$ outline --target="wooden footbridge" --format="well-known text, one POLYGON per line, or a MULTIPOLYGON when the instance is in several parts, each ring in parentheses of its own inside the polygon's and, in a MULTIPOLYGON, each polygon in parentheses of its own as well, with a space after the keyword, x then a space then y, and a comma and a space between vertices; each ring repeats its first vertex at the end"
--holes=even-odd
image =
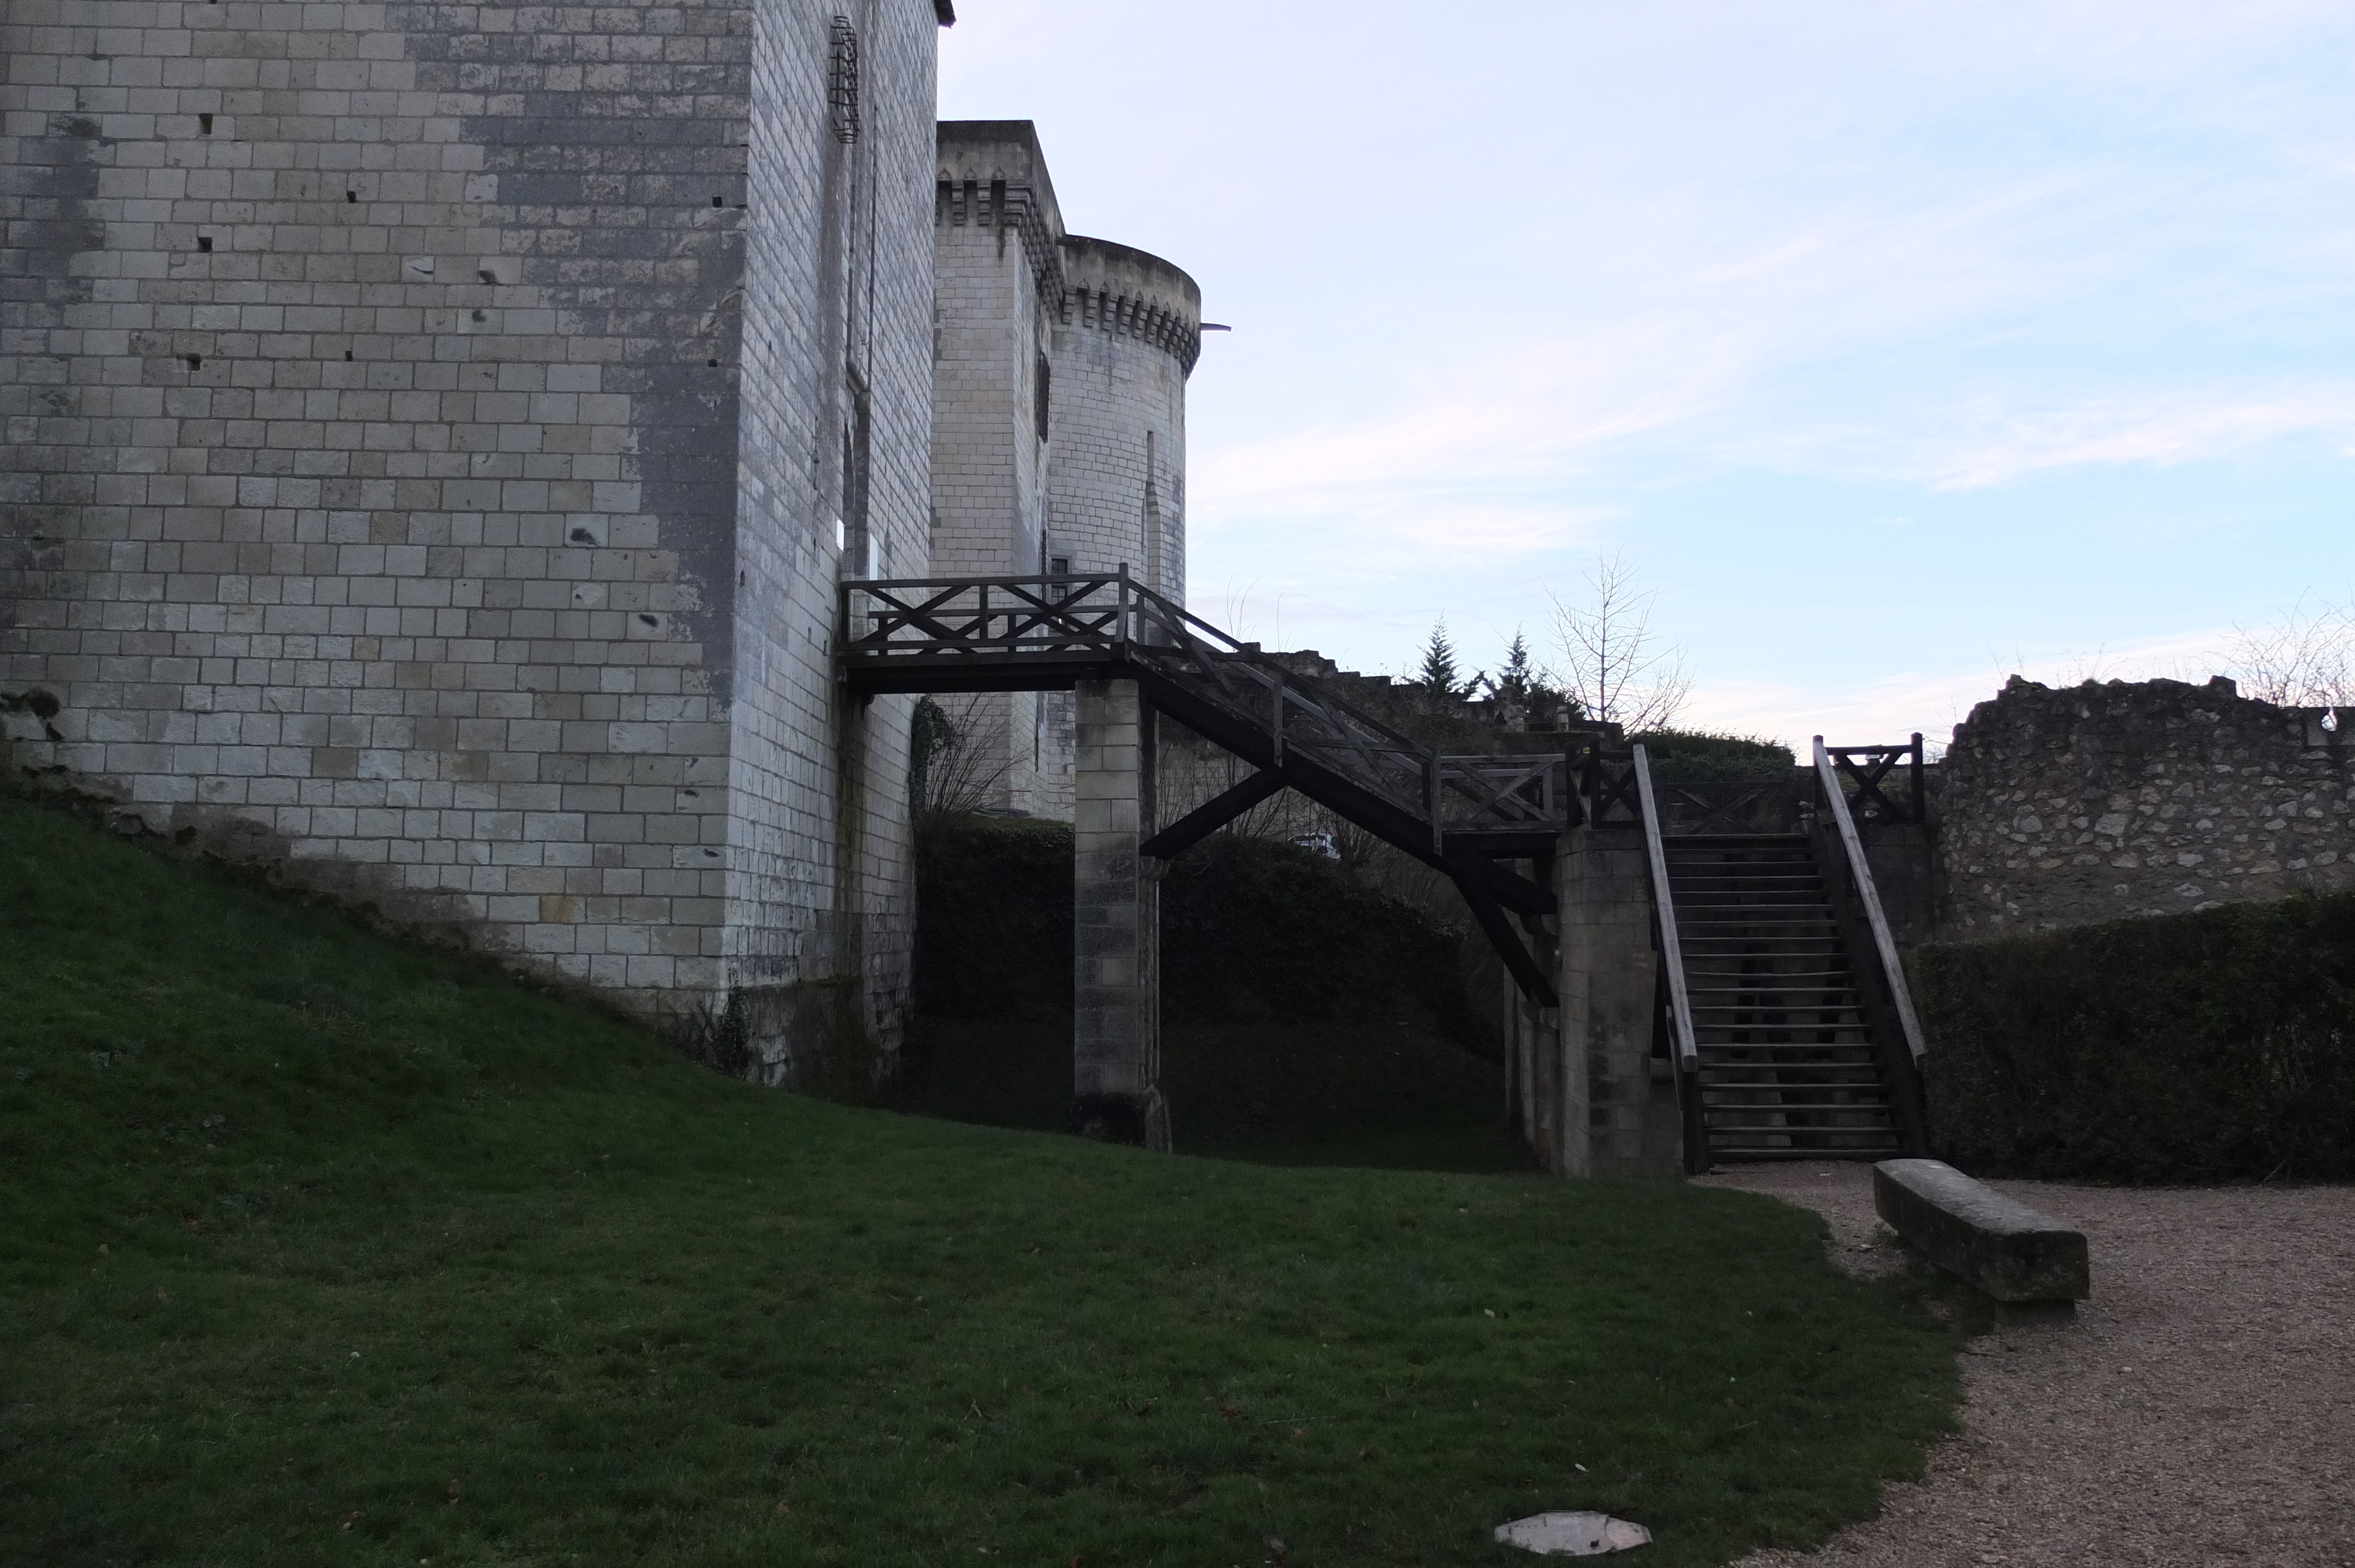
POLYGON ((1657 985, 1648 1054, 1671 1066, 1684 1126, 1684 1164, 1785 1158, 1871 1158, 1923 1151, 1917 1069, 1921 1036, 1857 822, 1922 823, 1922 737, 1902 747, 1817 747, 1808 779, 1662 785, 1641 746, 1620 749, 1604 731, 1582 732, 1561 750, 1518 756, 1442 755, 1130 578, 1124 569, 1112 574, 845 581, 840 589, 839 676, 853 694, 1072 690, 1086 682, 1132 682, 1149 705, 1253 766, 1252 777, 1136 843, 1137 853, 1167 860, 1286 787, 1449 876, 1529 1003, 1558 1014, 1560 903, 1552 863, 1572 828, 1640 855, 1657 985))
POLYGON ((875 694, 1067 690, 1086 680, 1136 681, 1154 707, 1252 765, 1258 772, 1146 840, 1140 852, 1167 860, 1287 786, 1450 876, 1520 988, 1548 1007, 1559 1004, 1551 982, 1512 927, 1511 915, 1534 922, 1556 912, 1545 871, 1562 831, 1582 819, 1574 774, 1585 748, 1526 757, 1442 756, 1130 578, 1124 570, 1114 574, 844 582, 841 675, 852 691, 875 694))

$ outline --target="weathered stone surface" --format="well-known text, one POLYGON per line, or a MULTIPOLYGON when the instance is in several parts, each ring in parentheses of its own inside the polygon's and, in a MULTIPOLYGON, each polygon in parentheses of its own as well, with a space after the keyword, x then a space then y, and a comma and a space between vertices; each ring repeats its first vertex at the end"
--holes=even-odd
POLYGON ((2355 886, 2355 736, 2328 710, 2286 708, 2238 696, 2231 681, 2112 683, 2053 689, 2015 677, 1996 698, 1974 707, 1934 774, 1942 877, 1941 938, 1970 939, 2355 886))
POLYGON ((1993 1190, 1940 1160, 1913 1159, 1883 1161, 1874 1167, 1875 1210, 1898 1234, 1940 1266, 1965 1278, 1999 1302, 2075 1301, 2090 1295, 2088 1246, 2083 1234, 1993 1190))
POLYGON ((1074 1129, 1085 1135, 1165 1150, 1170 1147, 1168 1111, 1158 1080, 1158 863, 1137 848, 1156 829, 1154 779, 1156 715, 1134 681, 1085 681, 1075 691, 1076 731, 1074 865, 1074 1129))
POLYGON ((840 552, 913 576, 927 567, 932 323, 932 210, 936 11, 907 0, 842 8, 811 0, 675 0, 638 6, 40 0, 0 7, 0 738, 35 781, 117 801, 121 821, 212 842, 409 925, 442 927, 545 977, 585 983, 651 1017, 722 1017, 772 1079, 795 1075, 848 1032, 890 1044, 904 1004, 912 923, 905 793, 909 698, 837 704, 831 650, 840 552), (846 48, 865 62, 858 131, 836 124, 846 48))

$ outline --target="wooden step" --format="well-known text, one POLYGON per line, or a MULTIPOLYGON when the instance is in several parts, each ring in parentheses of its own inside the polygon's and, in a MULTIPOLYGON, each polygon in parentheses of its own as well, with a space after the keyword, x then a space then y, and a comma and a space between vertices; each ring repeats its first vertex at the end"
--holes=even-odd
POLYGON ((1700 970, 1687 964, 1689 990, 1695 989, 1689 982, 1694 980, 1747 980, 1803 981, 1821 978, 1828 989, 1840 989, 1838 981, 1853 980, 1853 969, 1807 970, 1760 971, 1700 970))
POLYGON ((1866 1139, 1828 1144, 1810 1142, 1772 1144, 1710 1140, 1710 1154, 1712 1163, 1732 1164, 1799 1160, 1831 1160, 1864 1158, 1884 1159, 1902 1148, 1893 1132, 1866 1139))
POLYGON ((1785 865, 1755 868, 1716 864, 1670 865, 1669 872, 1672 885, 1682 886, 1706 883, 1723 883, 1740 885, 1822 885, 1822 874, 1807 863, 1796 862, 1785 865))
POLYGON ((1774 1079, 1728 1078, 1703 1074, 1700 1082, 1704 1106, 1715 1103, 1713 1097, 1721 1094, 1785 1093, 1808 1091, 1849 1091, 1882 1097, 1867 1104, 1887 1104, 1886 1093, 1876 1074, 1868 1077, 1860 1073, 1849 1078, 1838 1080, 1817 1079, 1798 1084, 1774 1079))
MULTIPOLYGON (((1758 1053, 1788 1053, 1800 1051, 1843 1052, 1858 1053, 1877 1063, 1871 1042, 1866 1038, 1835 1041, 1779 1041, 1700 1039, 1700 1029, 1696 1028, 1696 1048, 1704 1052, 1711 1050, 1758 1053)), ((1707 1031, 1712 1034, 1736 1032, 1725 1026, 1710 1025, 1707 1031)), ((1852 1029, 1845 1033, 1860 1035, 1866 1032, 1852 1029)), ((1785 1029, 1776 1033, 1794 1033, 1801 1031, 1785 1029)))

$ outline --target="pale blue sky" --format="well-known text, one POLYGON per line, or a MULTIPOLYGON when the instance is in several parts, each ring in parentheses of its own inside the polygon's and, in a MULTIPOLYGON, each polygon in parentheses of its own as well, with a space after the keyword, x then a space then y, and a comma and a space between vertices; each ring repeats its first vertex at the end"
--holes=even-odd
POLYGON ((2224 637, 2311 594, 2344 599, 2355 571, 2355 11, 2349 0, 1952 0, 1952 4, 1700 3, 1283 4, 1283 0, 965 0, 942 47, 943 116, 1035 119, 1071 228, 1147 249, 1190 271, 1215 322, 1189 397, 1191 608, 1247 635, 1397 673, 1443 612, 1469 662, 1493 664, 1517 624, 1547 641, 1550 589, 1572 597, 1597 551, 1619 552, 1657 592, 1657 622, 1686 648, 1699 685, 1689 720, 1795 739, 1876 740, 1944 730, 2016 668, 2034 677, 2207 673, 2224 637))

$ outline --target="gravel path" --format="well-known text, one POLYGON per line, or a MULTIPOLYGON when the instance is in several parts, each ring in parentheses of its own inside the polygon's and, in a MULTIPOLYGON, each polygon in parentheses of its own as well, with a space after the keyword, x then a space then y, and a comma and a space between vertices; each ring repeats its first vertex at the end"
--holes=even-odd
MULTIPOLYGON (((2094 1291, 2073 1324, 2003 1328, 1972 1343, 1964 1363, 1964 1434, 1934 1450, 1923 1482, 1888 1486, 1880 1519, 1844 1531, 1818 1554, 1760 1551, 1734 1568, 2103 1568, 2118 1563, 2177 1568, 2355 1568, 2355 1187, 2132 1190, 2007 1181, 1991 1185, 2085 1232, 2090 1243, 2094 1291)), ((1894 1243, 1872 1213, 1869 1165, 1753 1167, 1707 1181, 1782 1198, 1826 1214, 1842 1263, 1867 1272, 1895 1265, 1894 1243)))

